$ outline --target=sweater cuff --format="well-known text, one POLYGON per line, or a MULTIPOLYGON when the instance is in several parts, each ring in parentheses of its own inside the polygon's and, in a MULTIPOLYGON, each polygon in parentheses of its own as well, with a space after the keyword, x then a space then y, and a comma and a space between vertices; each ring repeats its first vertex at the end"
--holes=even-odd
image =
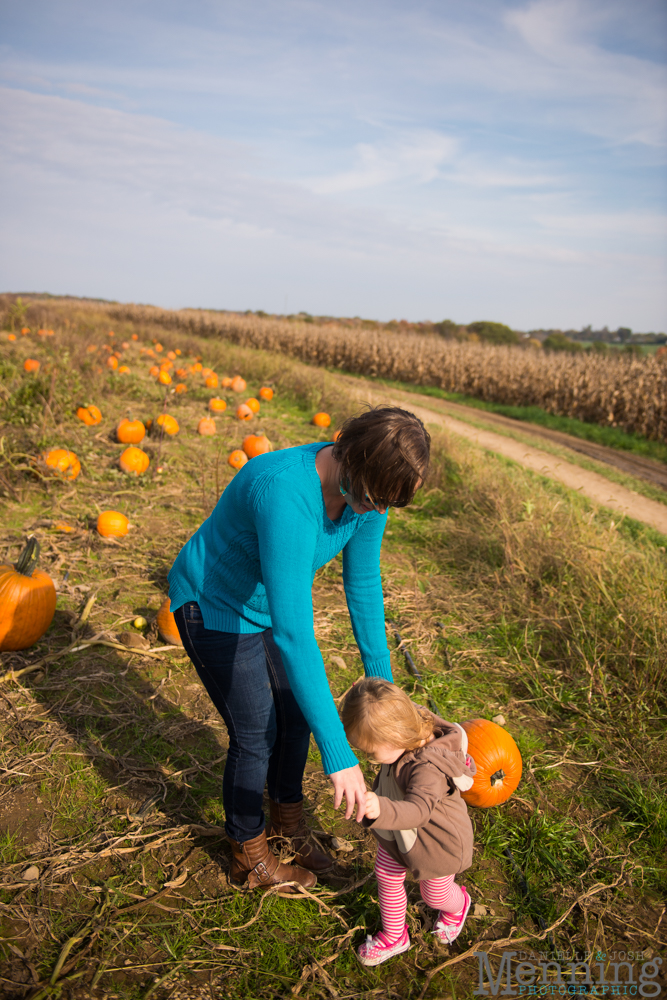
POLYGON ((326 774, 330 775, 336 772, 347 768, 356 766, 358 761, 345 738, 341 738, 333 741, 329 741, 319 747, 322 758, 323 769, 326 774))
POLYGON ((389 651, 386 655, 375 660, 364 663, 364 670, 367 677, 372 676, 379 677, 393 683, 393 678, 389 651))

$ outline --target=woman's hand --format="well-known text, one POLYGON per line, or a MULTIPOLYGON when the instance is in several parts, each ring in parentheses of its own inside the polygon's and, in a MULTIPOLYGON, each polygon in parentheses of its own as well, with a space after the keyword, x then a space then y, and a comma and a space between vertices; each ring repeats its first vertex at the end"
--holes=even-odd
POLYGON ((344 796, 346 803, 346 809, 345 818, 349 820, 352 816, 356 805, 357 809, 356 822, 361 822, 365 815, 366 791, 365 780, 358 764, 353 767, 347 768, 330 774, 329 778, 334 787, 335 792, 334 803, 334 808, 338 809, 344 796))
POLYGON ((375 792, 371 791, 367 791, 366 795, 365 812, 365 816, 369 819, 374 820, 378 818, 380 814, 380 804, 379 799, 375 792))

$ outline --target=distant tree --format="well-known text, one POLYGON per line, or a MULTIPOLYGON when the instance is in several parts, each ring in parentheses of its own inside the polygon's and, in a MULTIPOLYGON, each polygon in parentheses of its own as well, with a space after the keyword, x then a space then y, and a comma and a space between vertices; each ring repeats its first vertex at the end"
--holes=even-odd
POLYGON ((571 340, 564 333, 554 332, 543 341, 543 348, 556 351, 566 351, 577 352, 583 349, 581 344, 571 340))
POLYGON ((458 332, 460 326, 449 319, 446 319, 438 323, 433 324, 434 330, 440 335, 447 338, 453 338, 458 332))
POLYGON ((608 353, 610 348, 606 342, 602 341, 595 341, 586 349, 592 353, 608 353))
POLYGON ((519 338, 517 333, 507 326, 501 323, 490 321, 476 321, 468 325, 468 331, 476 334, 483 340, 496 344, 515 344, 519 342, 519 338))
POLYGON ((616 332, 616 335, 621 342, 625 343, 629 341, 632 335, 632 330, 629 328, 619 327, 616 332))

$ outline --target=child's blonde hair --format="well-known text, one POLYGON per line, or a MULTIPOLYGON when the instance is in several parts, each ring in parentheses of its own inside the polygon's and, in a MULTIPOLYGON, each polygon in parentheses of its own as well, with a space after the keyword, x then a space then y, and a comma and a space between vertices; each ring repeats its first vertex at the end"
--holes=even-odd
POLYGON ((413 704, 405 692, 389 681, 375 677, 368 677, 356 683, 346 696, 341 711, 342 720, 349 742, 365 751, 371 751, 381 745, 412 750, 423 744, 433 732, 433 723, 426 711, 413 704))

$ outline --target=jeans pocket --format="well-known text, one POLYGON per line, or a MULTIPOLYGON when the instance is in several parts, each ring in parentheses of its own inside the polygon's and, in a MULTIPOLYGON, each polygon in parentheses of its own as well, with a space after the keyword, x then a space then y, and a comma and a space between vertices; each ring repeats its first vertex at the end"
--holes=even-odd
POLYGON ((199 605, 195 602, 187 602, 183 607, 183 615, 186 622, 193 624, 203 624, 203 616, 199 605))

